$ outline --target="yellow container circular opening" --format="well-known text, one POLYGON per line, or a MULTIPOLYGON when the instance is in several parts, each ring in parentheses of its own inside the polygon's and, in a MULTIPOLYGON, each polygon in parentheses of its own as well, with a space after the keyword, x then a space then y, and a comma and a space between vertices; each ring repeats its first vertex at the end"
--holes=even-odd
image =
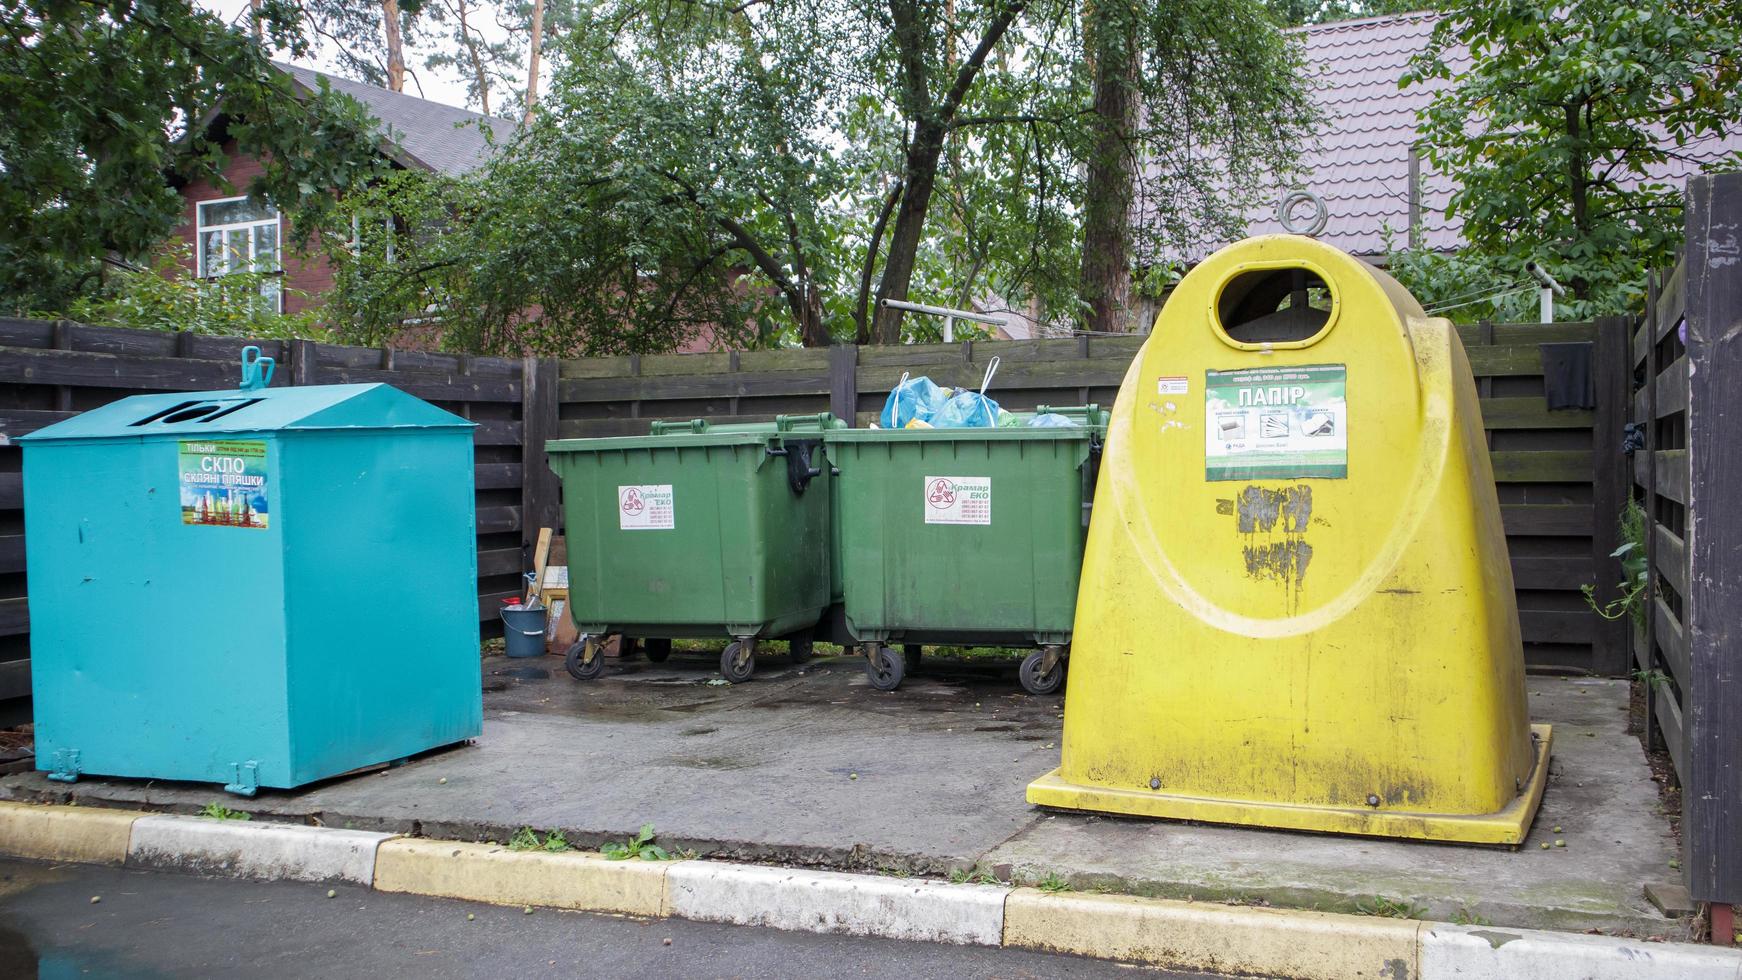
POLYGON ((1219 340, 1239 350, 1296 349, 1311 346, 1324 338, 1336 323, 1340 308, 1339 294, 1330 277, 1315 264, 1297 259, 1268 262, 1249 262, 1236 265, 1213 292, 1209 319, 1219 340))

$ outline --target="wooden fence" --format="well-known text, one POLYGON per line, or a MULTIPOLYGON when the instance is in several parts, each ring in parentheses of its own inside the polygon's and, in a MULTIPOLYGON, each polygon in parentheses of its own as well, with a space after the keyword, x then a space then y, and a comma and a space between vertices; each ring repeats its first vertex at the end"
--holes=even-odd
MULTIPOLYGON (((480 620, 493 624, 499 599, 519 591, 527 539, 538 527, 556 525, 558 496, 556 481, 544 462, 542 443, 554 434, 556 384, 555 362, 360 349, 297 341, 261 341, 262 352, 278 360, 274 385, 387 382, 474 421, 480 620)), ((243 340, 87 326, 70 322, 0 319, 0 717, 18 716, 17 701, 7 711, 6 702, 29 695, 29 618, 24 570, 21 451, 14 438, 125 396, 144 392, 230 389, 237 385, 243 340)), ((125 636, 126 624, 116 624, 117 638, 125 636)))
MULTIPOLYGON (((1627 319, 1613 318, 1592 323, 1486 324, 1460 329, 1475 374, 1511 553, 1527 659, 1533 667, 1618 675, 1627 669, 1627 627, 1592 614, 1579 589, 1590 584, 1607 600, 1621 574, 1611 554, 1619 543, 1614 519, 1627 496, 1626 462, 1619 449, 1627 412, 1627 319), (1540 343, 1592 342, 1596 410, 1546 409, 1540 343)), ((862 425, 874 420, 889 389, 907 372, 928 375, 941 384, 978 386, 993 355, 1001 362, 990 393, 1010 409, 1095 402, 1108 407, 1143 337, 1082 337, 1073 339, 880 347, 860 347, 689 355, 626 356, 560 362, 560 433, 564 438, 643 433, 652 419, 766 420, 776 415, 833 411, 862 425)))
POLYGON ((1742 268, 1737 265, 1742 233, 1742 173, 1691 179, 1686 210, 1685 258, 1672 272, 1652 280, 1646 316, 1632 338, 1633 418, 1643 426, 1644 445, 1634 453, 1633 477, 1645 517, 1648 586, 1642 594, 1643 621, 1633 634, 1633 656, 1647 692, 1647 733, 1654 743, 1667 749, 1682 786, 1682 863, 1692 897, 1712 904, 1712 936, 1728 940, 1732 918, 1730 906, 1742 901, 1742 653, 1742 526, 1734 502, 1742 497, 1742 321, 1742 268))
MULTIPOLYGON (((992 355, 1002 361, 991 393, 1014 409, 1095 402, 1108 407, 1143 337, 1073 339, 621 357, 572 360, 488 358, 341 347, 302 341, 261 343, 281 366, 276 385, 386 381, 476 422, 480 618, 490 628, 499 599, 516 592, 535 530, 559 523, 559 489, 540 448, 547 438, 646 433, 650 420, 707 417, 743 421, 830 410, 861 425, 875 418, 888 391, 904 373, 923 374, 949 385, 978 385, 992 355)), ((1624 463, 1616 452, 1626 411, 1626 322, 1608 321, 1544 325, 1487 324, 1462 330, 1478 383, 1512 560, 1528 661, 1533 667, 1616 674, 1626 670, 1626 625, 1606 622, 1589 611, 1578 589, 1588 583, 1607 590, 1616 581, 1614 520, 1626 492, 1624 463), (1593 341, 1598 410, 1550 411, 1544 404, 1540 343, 1593 341)), ((126 395, 150 391, 223 389, 235 386, 241 340, 94 327, 64 322, 0 320, 0 620, 0 703, 28 694, 28 616, 24 570, 20 452, 10 439, 126 395)))

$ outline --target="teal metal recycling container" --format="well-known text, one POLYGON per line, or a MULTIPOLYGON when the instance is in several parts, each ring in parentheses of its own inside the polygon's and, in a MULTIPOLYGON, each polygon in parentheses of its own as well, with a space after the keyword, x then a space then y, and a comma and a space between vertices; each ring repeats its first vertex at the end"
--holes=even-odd
POLYGON ((253 347, 244 351, 242 390, 157 394, 125 398, 22 437, 37 767, 64 782, 86 774, 223 783, 230 792, 251 796, 258 787, 293 787, 477 736, 482 728, 471 423, 385 384, 266 388, 273 364, 253 347))

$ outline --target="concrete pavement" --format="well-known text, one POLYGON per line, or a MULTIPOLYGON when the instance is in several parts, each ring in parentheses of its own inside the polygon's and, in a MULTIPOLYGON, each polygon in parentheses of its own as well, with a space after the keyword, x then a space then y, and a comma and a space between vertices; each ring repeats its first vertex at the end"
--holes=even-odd
POLYGON ((667 845, 692 848, 706 857, 931 874, 978 864, 1034 881, 1051 873, 1077 886, 1177 898, 1219 899, 1323 910, 1350 910, 1377 897, 1416 905, 1426 917, 1518 928, 1596 929, 1634 935, 1679 935, 1683 924, 1660 916, 1642 897, 1645 883, 1676 879, 1671 842, 1638 741, 1625 733, 1626 684, 1618 681, 1531 678, 1533 719, 1557 725, 1551 780, 1529 844, 1520 851, 1046 814, 1025 804, 1026 782, 1056 765, 1062 698, 1029 698, 1015 684, 1014 665, 931 664, 896 693, 871 691, 856 660, 823 661, 797 669, 768 656, 751 684, 712 686, 712 657, 678 655, 664 665, 625 663, 590 685, 570 680, 555 661, 486 660, 486 729, 476 745, 433 754, 401 767, 247 801, 228 799, 215 787, 88 779, 66 788, 31 774, 0 779, 0 795, 190 812, 213 799, 273 819, 458 839, 505 840, 520 826, 560 830, 577 846, 594 847, 653 822, 667 845), (1537 844, 1558 839, 1567 846, 1542 851, 1537 844))

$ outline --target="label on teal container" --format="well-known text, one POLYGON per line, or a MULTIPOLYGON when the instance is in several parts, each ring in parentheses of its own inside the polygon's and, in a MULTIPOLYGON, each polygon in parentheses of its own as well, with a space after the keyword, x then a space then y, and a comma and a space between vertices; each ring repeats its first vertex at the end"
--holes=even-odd
POLYGON ((262 529, 269 527, 268 472, 267 443, 259 440, 184 441, 178 442, 180 505, 184 525, 194 525, 262 529))
POLYGON ((1264 479, 1325 478, 1339 479, 1347 477, 1347 432, 1346 369, 1343 364, 1261 368, 1230 371, 1206 371, 1206 481, 1264 479))

